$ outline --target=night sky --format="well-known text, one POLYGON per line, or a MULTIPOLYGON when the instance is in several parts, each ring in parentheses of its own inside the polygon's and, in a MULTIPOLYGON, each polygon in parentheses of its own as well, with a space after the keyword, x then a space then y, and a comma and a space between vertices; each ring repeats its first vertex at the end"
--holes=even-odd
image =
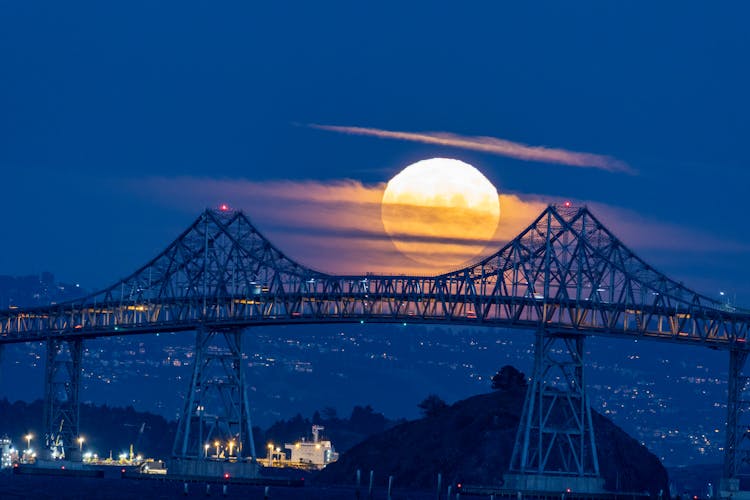
POLYGON ((750 31, 746 30, 750 6, 736 2, 535 2, 531 3, 347 2, 49 2, 0 2, 0 211, 4 217, 0 274, 31 274, 46 270, 90 289, 106 286, 150 260, 206 208, 225 202, 244 210, 257 226, 285 251, 302 262, 331 271, 386 270, 399 264, 388 240, 370 248, 354 231, 370 217, 385 183, 408 164, 429 157, 457 158, 477 167, 504 195, 498 242, 534 217, 537 206, 569 199, 588 206, 630 246, 660 270, 713 297, 722 289, 750 306, 750 272, 745 261, 750 245, 746 228, 750 124, 750 31), (308 127, 310 123, 384 131, 452 134, 458 137, 487 137, 531 145, 606 156, 617 169, 530 160, 466 148, 308 127), (365 214, 341 226, 340 214, 360 213, 365 214))

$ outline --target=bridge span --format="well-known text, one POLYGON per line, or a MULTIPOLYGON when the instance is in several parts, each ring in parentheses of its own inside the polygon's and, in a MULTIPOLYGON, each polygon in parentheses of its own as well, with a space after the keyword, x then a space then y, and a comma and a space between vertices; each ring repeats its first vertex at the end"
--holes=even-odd
POLYGON ((310 269, 289 258, 261 235, 242 211, 207 210, 161 254, 128 277, 103 290, 77 300, 44 307, 12 309, 0 312, 0 344, 42 341, 47 343, 45 424, 50 444, 60 443, 67 456, 75 456, 78 431, 78 394, 82 341, 98 337, 196 330, 196 361, 191 386, 175 442, 174 457, 195 461, 204 456, 204 443, 220 435, 238 440, 238 456, 255 457, 242 362, 242 330, 263 325, 351 322, 382 323, 430 323, 534 330, 537 341, 534 367, 510 468, 517 477, 554 476, 599 478, 599 468, 583 371, 584 338, 595 335, 672 342, 728 351, 730 368, 724 475, 732 484, 749 455, 740 449, 749 428, 740 424, 745 377, 741 376, 747 357, 750 313, 695 292, 654 269, 618 240, 586 207, 550 206, 514 239, 492 255, 462 269, 435 276, 377 275, 332 275, 310 269), (211 391, 224 410, 222 418, 207 408, 211 391), (223 374, 221 381, 212 373, 219 369, 223 374))

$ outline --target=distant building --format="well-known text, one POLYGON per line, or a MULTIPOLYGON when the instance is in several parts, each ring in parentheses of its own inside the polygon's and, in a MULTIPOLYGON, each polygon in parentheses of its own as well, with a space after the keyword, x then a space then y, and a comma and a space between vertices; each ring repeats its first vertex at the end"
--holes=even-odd
POLYGON ((325 430, 323 426, 313 425, 312 428, 313 441, 308 441, 302 440, 293 444, 285 444, 285 449, 292 451, 290 462, 293 464, 307 465, 322 469, 327 465, 338 460, 339 455, 335 450, 331 442, 327 440, 321 440, 319 435, 320 431, 325 430))

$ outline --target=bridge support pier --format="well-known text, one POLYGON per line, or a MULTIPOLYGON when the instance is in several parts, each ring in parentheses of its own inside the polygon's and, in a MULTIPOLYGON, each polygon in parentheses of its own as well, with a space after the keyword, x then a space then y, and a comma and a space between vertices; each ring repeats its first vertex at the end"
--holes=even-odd
POLYGON ((748 352, 743 350, 730 350, 729 357, 728 390, 726 430, 726 441, 724 455, 724 476, 719 489, 724 492, 737 492, 739 488, 739 470, 742 464, 748 460, 748 445, 750 429, 747 422, 740 422, 741 414, 748 409, 747 401, 743 400, 743 395, 747 385, 748 377, 742 375, 748 356, 748 352), (741 450, 743 444, 745 449, 741 450))
POLYGON ((594 493, 603 489, 603 483, 600 474, 589 402, 585 388, 584 367, 584 335, 557 334, 540 329, 536 336, 534 371, 527 391, 522 414, 511 459, 510 473, 505 475, 506 486, 511 488, 543 490, 551 489, 559 491, 570 487, 572 491, 594 493))
POLYGON ((193 372, 182 416, 179 422, 173 448, 173 460, 169 468, 171 473, 195 475, 220 475, 228 472, 232 477, 253 477, 257 474, 256 453, 252 431, 244 365, 242 358, 242 330, 215 330, 199 329, 196 333, 196 343, 193 372))
POLYGON ((45 370, 45 389, 44 424, 46 449, 39 456, 43 458, 58 458, 63 456, 67 460, 78 461, 82 459, 78 442, 79 432, 79 396, 81 372, 82 350, 83 341, 79 339, 73 340, 63 340, 49 339, 47 343, 45 370))

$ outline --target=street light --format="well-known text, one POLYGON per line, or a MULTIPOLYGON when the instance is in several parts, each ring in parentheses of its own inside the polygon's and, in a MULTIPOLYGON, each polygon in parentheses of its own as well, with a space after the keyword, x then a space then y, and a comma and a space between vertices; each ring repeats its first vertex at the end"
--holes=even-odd
POLYGON ((267 447, 268 447, 268 466, 271 467, 272 463, 272 455, 274 447, 272 443, 269 443, 267 447))
POLYGON ((204 446, 204 458, 207 458, 207 454, 210 446, 207 442, 204 446))
POLYGON ((214 444, 216 448, 216 457, 219 458, 219 451, 220 441, 216 440, 214 444))
POLYGON ((234 440, 230 440, 228 444, 229 444, 229 456, 231 456, 233 451, 235 444, 234 440))
POLYGON ((33 437, 34 437, 33 434, 30 433, 26 435, 25 438, 27 441, 27 450, 30 450, 30 442, 33 437))
POLYGON ((79 451, 82 452, 82 446, 85 440, 83 437, 79 436, 77 440, 79 444, 79 451))

